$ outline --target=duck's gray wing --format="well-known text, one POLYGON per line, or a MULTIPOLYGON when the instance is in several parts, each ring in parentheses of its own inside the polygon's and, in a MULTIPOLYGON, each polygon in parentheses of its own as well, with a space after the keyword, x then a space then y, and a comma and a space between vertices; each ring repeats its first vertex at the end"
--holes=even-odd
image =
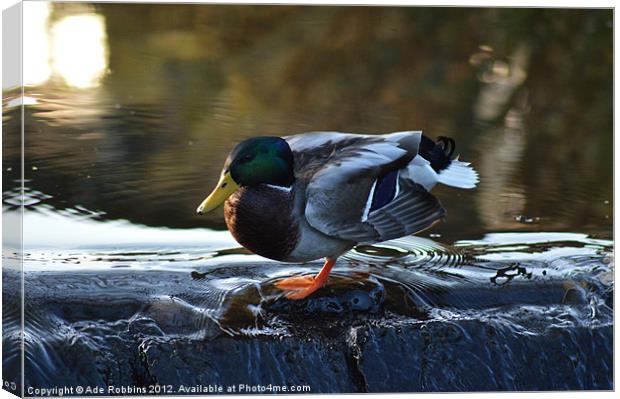
POLYGON ((314 181, 315 187, 325 187, 345 181, 354 182, 365 177, 371 178, 385 171, 406 166, 417 152, 422 132, 401 132, 384 135, 368 135, 333 132, 311 132, 297 135, 284 137, 294 153, 296 178, 306 182, 320 177, 321 181, 314 181))
POLYGON ((355 242, 378 242, 414 233, 429 227, 444 215, 445 211, 438 201, 421 186, 408 179, 405 173, 397 175, 397 188, 392 200, 377 209, 372 209, 374 192, 378 180, 387 174, 405 168, 417 154, 422 132, 400 132, 387 135, 373 136, 323 132, 286 137, 294 153, 298 176, 306 185, 305 193, 306 197, 305 217, 311 226, 328 235, 355 242))

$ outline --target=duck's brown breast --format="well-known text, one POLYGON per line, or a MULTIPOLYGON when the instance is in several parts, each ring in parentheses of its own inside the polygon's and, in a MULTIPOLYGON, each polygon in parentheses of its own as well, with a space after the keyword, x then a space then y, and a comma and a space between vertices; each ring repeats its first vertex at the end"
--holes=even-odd
POLYGON ((294 192, 265 185, 254 187, 241 187, 226 200, 224 209, 225 219, 229 230, 235 239, 243 246, 254 253, 268 258, 281 261, 286 260, 297 244, 299 237, 299 225, 293 216, 294 192))

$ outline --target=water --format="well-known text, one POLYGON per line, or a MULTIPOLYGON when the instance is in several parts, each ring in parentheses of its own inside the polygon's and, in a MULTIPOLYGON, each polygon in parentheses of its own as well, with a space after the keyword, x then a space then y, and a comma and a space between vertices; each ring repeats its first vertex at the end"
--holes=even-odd
MULTIPOLYGON (((299 7, 234 7, 183 5, 53 4, 32 5, 30 33, 39 53, 48 55, 35 70, 26 71, 24 197, 20 197, 19 132, 20 109, 11 90, 4 93, 3 206, 5 223, 18 226, 20 199, 24 201, 25 386, 48 387, 63 383, 101 385, 235 381, 216 348, 227 347, 237 365, 260 361, 266 374, 248 374, 246 380, 269 384, 284 375, 289 381, 313 381, 316 391, 611 389, 613 313, 612 74, 611 11, 299 7), (305 301, 286 301, 273 284, 277 279, 294 274, 314 274, 322 267, 320 261, 302 265, 272 262, 243 250, 225 229, 221 210, 201 217, 193 211, 215 183, 227 152, 239 141, 256 135, 328 130, 374 133, 422 128, 429 136, 449 135, 457 141, 457 151, 479 171, 481 183, 475 190, 435 189, 449 215, 444 222, 420 235, 355 249, 339 259, 327 286, 305 301), (424 342, 426 366, 444 357, 457 357, 486 342, 489 360, 476 365, 455 362, 452 374, 427 367, 415 386, 407 379, 363 368, 375 352, 386 362, 393 331, 403 331, 409 342, 424 342), (288 352, 325 375, 344 368, 348 377, 335 376, 331 386, 275 359, 288 352), (530 351, 541 353, 548 378, 512 372, 527 364, 530 351), (467 373, 482 367, 495 367, 487 385, 472 384, 467 373), (440 346, 445 339, 462 346, 440 346), (552 340, 565 348, 554 352, 552 340)), ((20 315, 17 237, 5 232, 4 295, 4 380, 18 381, 20 315)), ((397 361, 404 371, 419 348, 397 361)))

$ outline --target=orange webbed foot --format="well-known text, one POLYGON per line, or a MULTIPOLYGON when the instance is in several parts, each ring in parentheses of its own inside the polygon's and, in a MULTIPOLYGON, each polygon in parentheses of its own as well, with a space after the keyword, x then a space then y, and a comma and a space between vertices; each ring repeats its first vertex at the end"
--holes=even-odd
POLYGON ((310 286, 314 283, 314 276, 297 276, 295 277, 291 277, 280 280, 275 283, 276 287, 284 291, 295 290, 306 288, 310 286))
POLYGON ((306 298, 324 285, 332 268, 335 263, 335 259, 326 258, 327 259, 322 269, 316 277, 310 276, 299 276, 287 278, 280 280, 275 283, 276 287, 282 290, 287 298, 296 300, 306 298))
POLYGON ((286 278, 275 283, 276 287, 283 291, 286 297, 290 299, 301 299, 305 298, 323 286, 323 284, 318 281, 312 276, 300 276, 298 277, 286 278))

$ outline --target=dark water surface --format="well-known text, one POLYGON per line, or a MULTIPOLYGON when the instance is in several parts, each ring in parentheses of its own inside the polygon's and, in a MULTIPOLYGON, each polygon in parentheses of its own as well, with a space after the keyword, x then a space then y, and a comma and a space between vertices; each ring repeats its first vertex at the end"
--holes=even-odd
MULTIPOLYGON (((35 67, 26 70, 24 196, 21 192, 19 127, 21 112, 15 90, 3 92, 3 204, 5 224, 16 226, 24 200, 25 386, 37 387, 64 385, 133 386, 195 384, 309 384, 314 392, 612 389, 613 247, 612 13, 608 10, 495 9, 87 4, 31 3, 25 53, 35 67), (439 187, 435 192, 449 212, 446 220, 420 236, 359 247, 340 259, 327 286, 308 300, 291 302, 281 297, 273 282, 280 277, 317 272, 322 264, 283 264, 260 258, 239 247, 225 229, 221 210, 201 217, 194 210, 215 183, 227 152, 242 139, 258 135, 283 135, 316 130, 374 133, 421 129, 430 136, 453 136, 462 159, 471 162, 481 176, 478 188, 468 191, 439 187)), ((19 380, 20 285, 18 239, 4 233, 4 380, 19 380)))

